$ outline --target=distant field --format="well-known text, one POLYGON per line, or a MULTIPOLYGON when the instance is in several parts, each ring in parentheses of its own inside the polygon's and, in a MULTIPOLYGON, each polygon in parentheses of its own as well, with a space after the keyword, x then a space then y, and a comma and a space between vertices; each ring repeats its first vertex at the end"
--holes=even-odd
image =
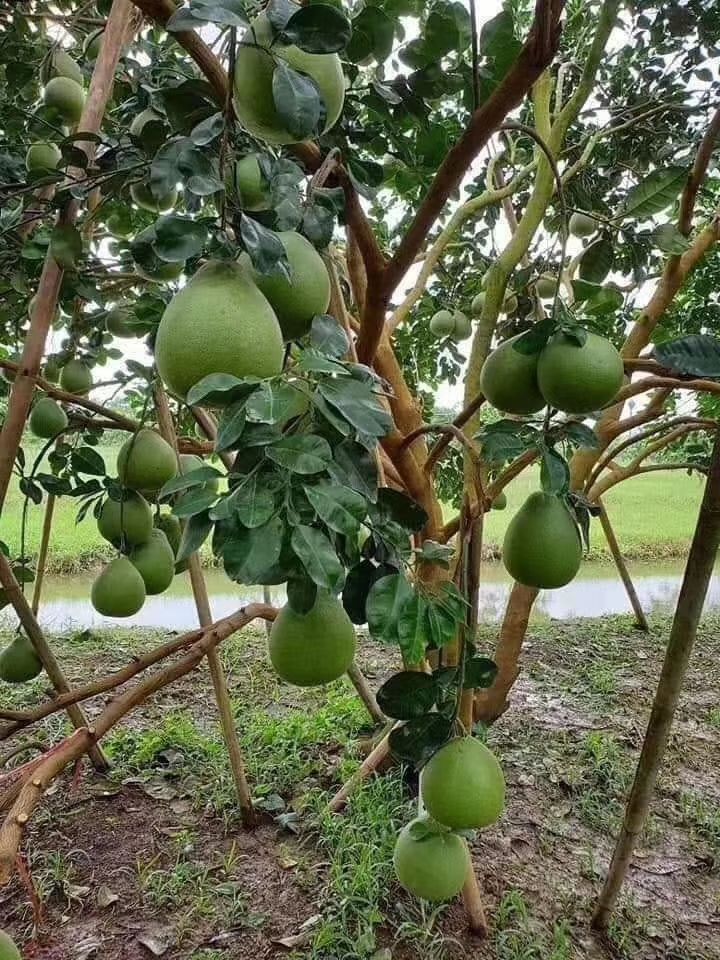
MULTIPOLYGON (((609 492, 605 501, 622 547, 628 556, 640 559, 659 559, 682 555, 687 550, 702 493, 702 480, 678 472, 646 475, 619 485, 609 492)), ((79 504, 65 497, 56 506, 49 569, 66 573, 82 569, 109 553, 108 546, 99 535, 91 516, 79 524, 74 521, 79 504)), ((539 486, 538 470, 529 470, 508 487, 508 507, 504 512, 492 511, 486 520, 485 541, 487 548, 501 544, 508 521, 528 494, 539 486)), ((0 538, 8 542, 14 552, 19 550, 22 497, 14 484, 0 522, 0 538)), ((27 550, 34 555, 38 549, 44 511, 44 505, 30 505, 27 530, 27 550)), ((596 521, 592 529, 592 555, 602 559, 607 553, 601 529, 596 521)), ((109 469, 113 469, 118 446, 102 445, 98 449, 109 469)), ((28 446, 26 452, 30 457, 32 448, 28 446)), ((452 509, 448 507, 447 516, 452 516, 452 509)))

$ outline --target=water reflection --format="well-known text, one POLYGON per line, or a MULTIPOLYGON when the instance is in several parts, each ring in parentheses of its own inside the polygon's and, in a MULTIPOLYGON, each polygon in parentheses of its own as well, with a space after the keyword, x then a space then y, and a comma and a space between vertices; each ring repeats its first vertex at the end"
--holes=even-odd
MULTIPOLYGON (((52 577, 47 580, 39 619, 44 628, 53 631, 119 625, 184 630, 196 626, 197 620, 187 575, 177 576, 170 590, 161 596, 148 598, 142 610, 132 618, 117 620, 101 617, 88 602, 92 578, 88 576, 52 577)), ((541 593, 533 615, 537 618, 556 618, 594 617, 629 612, 629 605, 622 584, 608 564, 586 564, 580 576, 565 588, 541 593)), ((642 603, 647 613, 660 612, 671 609, 677 597, 682 575, 682 563, 672 562, 664 564, 634 564, 631 571, 642 603)), ((220 570, 207 570, 206 574, 213 616, 217 618, 230 614, 245 602, 262 599, 262 588, 244 588, 232 584, 220 570)), ((480 604, 480 618, 488 622, 502 617, 511 584, 501 564, 487 564, 484 568, 480 604)), ((707 608, 720 607, 720 580, 714 576, 708 598, 707 608)), ((7 626, 14 623, 14 613, 7 607, 0 615, 0 624, 7 626)), ((282 588, 272 588, 273 602, 282 603, 285 595, 282 588)))

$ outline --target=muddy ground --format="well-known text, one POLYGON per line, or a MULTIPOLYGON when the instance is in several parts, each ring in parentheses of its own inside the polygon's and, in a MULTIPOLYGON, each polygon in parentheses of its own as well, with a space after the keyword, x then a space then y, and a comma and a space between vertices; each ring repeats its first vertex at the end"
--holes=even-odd
MULTIPOLYGON (((502 761, 509 786, 505 818, 472 844, 491 927, 491 937, 484 943, 468 936, 460 903, 431 912, 404 895, 393 882, 390 862, 394 832, 412 816, 416 783, 411 772, 394 769, 363 787, 345 814, 334 818, 323 812, 327 795, 358 765, 358 742, 372 730, 350 684, 339 683, 324 691, 302 692, 277 683, 266 664, 261 630, 226 643, 223 654, 262 823, 250 833, 238 823, 225 755, 217 729, 209 680, 204 670, 182 680, 136 712, 107 740, 114 772, 102 779, 85 767, 58 780, 31 823, 23 849, 37 903, 18 876, 0 892, 0 925, 23 944, 24 956, 41 960, 138 960, 155 956, 173 960, 263 960, 269 958, 412 960, 467 956, 483 960, 596 960, 718 960, 720 954, 720 619, 704 621, 654 809, 607 940, 589 933, 589 919, 622 814, 661 662, 669 623, 656 620, 649 636, 636 631, 627 617, 545 624, 530 631, 511 709, 489 732, 489 742, 502 761)), ((155 631, 112 632, 56 638, 56 649, 70 677, 78 682, 106 673, 164 638, 155 631)), ((364 641, 359 661, 375 687, 394 669, 394 652, 364 641)), ((57 717, 25 736, 51 743, 61 735, 65 721, 57 717)), ((17 705, 34 701, 44 692, 41 682, 11 691, 17 705)))

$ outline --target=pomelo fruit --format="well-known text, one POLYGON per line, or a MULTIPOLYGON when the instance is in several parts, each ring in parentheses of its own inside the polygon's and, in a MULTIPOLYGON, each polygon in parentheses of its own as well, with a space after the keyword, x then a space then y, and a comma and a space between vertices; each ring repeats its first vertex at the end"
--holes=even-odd
POLYGON ((132 218, 130 211, 125 209, 115 209, 107 217, 106 225, 108 230, 113 236, 121 238, 127 237, 131 234, 133 229, 132 218))
POLYGON ((460 893, 464 885, 470 860, 467 844, 463 838, 452 832, 432 832, 438 828, 425 817, 419 817, 405 826, 398 836, 394 850, 393 861, 397 879, 406 890, 419 898, 433 902, 438 902, 451 899, 460 893))
POLYGON ((177 554, 180 545, 182 534, 182 526, 179 518, 169 513, 163 513, 155 516, 153 523, 155 528, 164 533, 174 556, 177 554))
MULTIPOLYGON (((510 290, 505 293, 503 302, 499 311, 507 314, 513 313, 517 309, 518 303, 517 296, 510 290)), ((481 291, 473 299, 471 303, 471 313, 476 316, 480 315, 484 308, 486 297, 485 291, 481 291)))
POLYGON ((460 341, 467 339, 472 334, 472 324, 470 318, 462 311, 456 309, 453 313, 454 328, 451 335, 453 340, 460 341))
POLYGON ((556 278, 552 274, 544 273, 535 281, 535 292, 538 297, 542 299, 552 299, 555 295, 557 284, 556 278))
POLYGON ((315 603, 307 614, 296 613, 288 603, 282 608, 271 628, 269 642, 270 660, 280 677, 290 683, 302 687, 326 684, 342 676, 351 664, 355 653, 356 641, 354 628, 340 601, 329 592, 318 590, 315 603))
POLYGON ((0 929, 0 960, 22 960, 21 954, 14 942, 6 932, 0 929))
POLYGON ((271 204, 270 188, 262 173, 257 154, 248 154, 230 165, 225 177, 225 189, 230 196, 236 199, 238 203, 243 209, 251 211, 267 210, 271 204))
POLYGON ((540 391, 537 380, 538 353, 524 354, 515 349, 514 344, 522 337, 522 333, 503 342, 487 357, 481 371, 480 388, 487 400, 500 411, 515 414, 532 414, 545 407, 545 400, 540 391))
POLYGON ((177 192, 176 188, 159 195, 153 193, 149 185, 143 182, 136 182, 130 185, 130 192, 132 199, 139 208, 156 213, 162 213, 171 209, 177 203, 177 192))
POLYGON ((141 137, 144 126, 150 122, 164 122, 164 118, 152 108, 150 107, 144 109, 136 115, 131 124, 129 130, 130 134, 136 137, 141 137))
MULTIPOLYGON (((180 454, 180 472, 183 476, 192 472, 199 469, 207 465, 200 456, 193 454, 180 454)), ((217 492, 219 487, 219 478, 215 478, 207 481, 201 485, 203 489, 209 490, 213 492, 217 492)))
POLYGON ((569 222, 569 230, 572 235, 581 238, 586 238, 594 234, 598 228, 598 222, 592 217, 582 212, 576 212, 571 215, 569 222))
MULTIPOLYGON (((8 646, 0 654, 0 679, 10 683, 23 683, 35 678, 41 673, 43 668, 42 663, 31 642, 24 634, 18 634, 8 646)), ((3 942, 0 938, 0 958, 2 958, 3 942)))
POLYGON ((309 77, 317 86, 325 108, 325 119, 322 134, 336 123, 342 110, 345 93, 345 82, 340 57, 336 54, 310 54, 293 45, 280 44, 265 13, 260 13, 252 22, 237 52, 234 82, 234 91, 236 111, 241 124, 251 134, 274 144, 294 143, 303 138, 288 130, 275 108, 273 96, 273 75, 275 68, 275 58, 294 70, 309 77))
POLYGON ((100 52, 104 28, 92 32, 86 36, 83 42, 83 52, 86 58, 91 61, 96 60, 100 52))
POLYGON ((506 509, 507 505, 507 497, 504 491, 502 491, 491 501, 491 509, 499 511, 506 509))
POLYGON ((255 272, 247 254, 242 255, 239 262, 252 276, 257 286, 265 296, 275 312, 285 340, 299 339, 309 332, 313 317, 327 313, 330 297, 330 279, 322 258, 307 239, 295 231, 284 231, 277 234, 285 249, 291 271, 291 282, 281 274, 263 275, 255 272))
POLYGON ((121 556, 110 562, 100 573, 92 584, 91 593, 91 602, 96 611, 105 617, 130 617, 141 609, 146 597, 146 591, 142 576, 127 557, 121 556))
POLYGON ((588 331, 583 346, 561 332, 555 334, 541 352, 538 360, 537 377, 539 388, 549 405, 568 413, 582 414, 598 410, 613 400, 623 383, 624 367, 621 355, 608 339, 588 331))
POLYGON ((193 385, 212 373, 226 373, 240 378, 249 376, 270 377, 281 373, 284 353, 282 333, 273 310, 248 273, 235 263, 214 261, 201 268, 181 291, 175 294, 165 310, 158 328, 155 344, 155 358, 159 372, 166 385, 177 395, 184 397, 193 385))
POLYGON ((50 356, 46 361, 42 373, 44 379, 52 383, 58 383, 61 369, 57 359, 55 356, 50 356))
POLYGON ((501 767, 494 755, 482 742, 472 737, 460 737, 449 742, 439 749, 422 769, 420 780, 421 793, 427 813, 439 823, 456 830, 480 829, 496 822, 502 814, 505 796, 505 782, 501 767))
POLYGON ((81 69, 75 61, 65 50, 60 47, 55 47, 44 61, 40 73, 41 80, 43 84, 47 84, 52 77, 63 77, 71 79, 76 83, 81 86, 83 82, 83 74, 81 69))
POLYGON ((75 358, 70 358, 62 368, 60 374, 60 387, 65 391, 79 395, 87 394, 92 386, 93 382, 91 370, 86 364, 79 359, 75 358))
POLYGON ((175 554, 171 547, 166 535, 160 528, 154 528, 151 533, 149 540, 134 548, 129 558, 142 577, 147 595, 155 595, 164 592, 169 586, 175 576, 175 554))
POLYGON ((41 397, 34 405, 29 420, 29 426, 32 433, 39 438, 49 439, 57 435, 68 426, 68 418, 62 407, 55 401, 49 397, 41 397))
POLYGON ((471 303, 471 313, 477 317, 481 314, 484 307, 486 295, 484 291, 480 291, 473 299, 471 303))
POLYGON ((455 322, 453 314, 450 310, 445 309, 441 309, 431 317, 429 326, 433 335, 439 338, 449 336, 454 332, 455 326, 455 322))
POLYGON ((139 493, 130 493, 122 503, 108 497, 103 503, 97 522, 98 529, 101 535, 115 546, 119 546, 123 538, 127 546, 136 546, 146 542, 150 538, 153 527, 152 511, 147 501, 139 493))
POLYGON ((504 565, 513 578, 526 586, 547 589, 562 587, 574 578, 580 567, 582 556, 582 543, 576 523, 564 503, 553 495, 539 491, 531 494, 509 523, 505 534, 502 555, 504 565))
POLYGON ((59 148, 56 144, 46 141, 39 141, 29 145, 26 155, 25 163, 27 171, 48 170, 52 170, 57 168, 60 163, 62 158, 62 154, 59 148))
POLYGON ((118 476, 122 483, 130 489, 155 493, 169 480, 177 474, 177 461, 175 452, 170 444, 154 430, 144 427, 123 444, 117 456, 117 466, 118 476))
POLYGON ((63 76, 58 76, 50 79, 44 89, 43 98, 45 105, 56 110, 65 121, 70 124, 76 124, 80 119, 84 105, 85 97, 82 86, 74 80, 63 76))
POLYGON ((132 338, 143 334, 140 326, 130 322, 133 316, 131 309, 128 305, 118 304, 108 310, 105 322, 107 331, 116 337, 125 338, 132 338))

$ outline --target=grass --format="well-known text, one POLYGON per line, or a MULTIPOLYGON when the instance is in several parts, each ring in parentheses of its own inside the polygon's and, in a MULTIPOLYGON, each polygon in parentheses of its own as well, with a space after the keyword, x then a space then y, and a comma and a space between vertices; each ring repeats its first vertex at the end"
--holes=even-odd
POLYGON ((506 893, 499 905, 497 916, 497 933, 496 938, 497 960, 573 960, 575 955, 567 921, 556 922, 550 931, 533 918, 529 907, 520 891, 513 889, 506 893))
MULTIPOLYGON (((701 480, 678 472, 645 475, 618 485, 608 492, 605 502, 626 557, 642 559, 661 559, 685 555, 702 493, 701 480)), ((54 519, 52 544, 47 569, 57 573, 77 572, 110 555, 110 548, 98 533, 92 516, 76 525, 77 501, 66 497, 57 502, 54 519)), ((502 541, 507 524, 529 493, 539 487, 538 471, 530 468, 507 488, 508 506, 505 511, 491 511, 486 522, 485 541, 488 546, 497 548, 502 541)), ((0 538, 6 541, 14 554, 20 551, 20 527, 23 499, 15 481, 11 486, 6 506, 0 521, 0 538)), ((39 546, 45 503, 29 506, 26 542, 29 554, 35 556, 39 546)), ((590 558, 606 559, 608 555, 600 525, 596 521, 592 526, 590 558)), ((97 449, 111 472, 114 468, 118 445, 100 445, 97 449)), ((40 449, 35 443, 26 443, 26 455, 29 463, 40 449)), ((452 508, 446 508, 448 518, 455 512, 452 508)))

